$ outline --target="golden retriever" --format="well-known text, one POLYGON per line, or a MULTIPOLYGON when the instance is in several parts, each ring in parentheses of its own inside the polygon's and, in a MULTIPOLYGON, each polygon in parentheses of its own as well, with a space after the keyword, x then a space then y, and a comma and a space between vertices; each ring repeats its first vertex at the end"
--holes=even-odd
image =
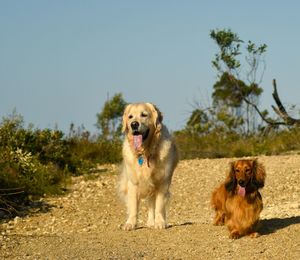
POLYGON ((230 169, 226 180, 213 192, 211 202, 212 206, 216 213, 214 220, 214 225, 221 225, 225 224, 228 228, 230 232, 230 238, 236 239, 244 235, 248 235, 251 237, 257 237, 259 234, 255 230, 259 220, 260 213, 263 208, 263 203, 261 195, 258 189, 263 188, 266 174, 263 165, 256 160, 239 160, 230 163, 230 169))
POLYGON ((169 196, 169 189, 171 182, 172 176, 178 162, 178 153, 175 144, 166 127, 162 122, 163 118, 162 114, 156 106, 150 103, 137 103, 127 105, 123 115, 123 126, 122 130, 125 134, 122 151, 123 159, 122 169, 120 178, 119 189, 122 198, 124 198, 127 208, 128 217, 123 230, 132 230, 136 228, 139 203, 141 199, 147 199, 149 208, 147 226, 159 229, 163 229, 167 227, 166 216, 166 206, 169 196))

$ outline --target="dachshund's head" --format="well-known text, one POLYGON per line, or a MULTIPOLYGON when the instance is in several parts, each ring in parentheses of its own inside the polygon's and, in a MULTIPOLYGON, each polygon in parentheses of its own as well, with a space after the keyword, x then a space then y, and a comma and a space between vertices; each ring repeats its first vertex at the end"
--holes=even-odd
POLYGON ((237 195, 238 194, 244 197, 246 193, 251 193, 255 191, 264 186, 265 178, 266 175, 265 170, 262 164, 258 163, 257 159, 253 160, 238 160, 230 163, 230 169, 229 174, 225 182, 225 187, 228 192, 233 192, 237 191, 237 195))

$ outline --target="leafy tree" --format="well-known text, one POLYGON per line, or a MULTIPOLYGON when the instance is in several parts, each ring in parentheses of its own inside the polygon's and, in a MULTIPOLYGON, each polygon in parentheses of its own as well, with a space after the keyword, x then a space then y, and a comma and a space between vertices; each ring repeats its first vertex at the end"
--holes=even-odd
POLYGON ((212 62, 213 67, 217 70, 217 74, 218 78, 213 87, 212 100, 212 106, 208 109, 199 107, 193 111, 186 128, 189 132, 198 133, 204 132, 209 124, 209 130, 223 131, 225 133, 237 132, 242 134, 255 132, 258 128, 257 111, 263 120, 267 120, 267 112, 258 110, 259 98, 263 91, 260 85, 265 68, 263 56, 266 51, 267 46, 265 44, 257 46, 250 41, 246 44, 241 40, 237 34, 228 29, 222 30, 212 30, 210 36, 218 46, 219 50, 212 62), (242 62, 241 57, 244 57, 245 62, 242 62), (204 110, 208 112, 203 114, 204 110))
POLYGON ((121 93, 116 93, 112 98, 107 100, 105 103, 101 112, 97 114, 97 120, 96 127, 101 130, 101 134, 103 138, 108 139, 120 136, 121 132, 121 118, 126 105, 126 103, 121 93))
POLYGON ((189 118, 185 129, 194 134, 197 133, 201 134, 203 133, 207 133, 210 129, 212 125, 208 114, 203 110, 199 108, 198 108, 194 110, 189 118))
POLYGON ((212 132, 216 132, 221 133, 225 135, 229 134, 233 132, 237 132, 241 125, 244 123, 243 118, 239 117, 235 117, 228 113, 227 109, 220 109, 217 111, 213 109, 203 109, 199 107, 194 110, 188 120, 186 126, 185 131, 191 134, 199 136, 208 134, 212 132))
POLYGON ((257 129, 256 123, 257 121, 255 107, 257 108, 260 96, 263 91, 259 85, 261 81, 265 67, 261 68, 261 65, 265 65, 263 58, 263 55, 266 51, 267 46, 264 44, 257 46, 249 40, 246 49, 246 54, 245 58, 248 68, 244 73, 244 77, 242 77, 242 65, 239 58, 241 54, 242 56, 241 45, 245 42, 240 39, 238 35, 234 33, 229 29, 225 30, 211 30, 210 37, 215 41, 219 48, 219 52, 215 56, 215 58, 212 63, 218 73, 218 80, 213 87, 214 88, 213 97, 213 102, 216 109, 222 111, 227 110, 227 113, 233 117, 236 117, 236 121, 246 125, 246 133, 253 132, 257 129))

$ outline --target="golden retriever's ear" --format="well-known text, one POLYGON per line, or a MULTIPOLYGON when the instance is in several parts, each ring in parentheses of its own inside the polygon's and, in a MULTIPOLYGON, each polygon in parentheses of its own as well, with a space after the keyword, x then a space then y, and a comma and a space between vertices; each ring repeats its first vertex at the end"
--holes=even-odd
POLYGON ((235 170, 234 171, 235 167, 235 162, 230 162, 229 167, 229 171, 225 181, 225 187, 227 191, 227 192, 231 192, 235 189, 236 185, 235 170))
POLYGON ((128 118, 128 112, 130 105, 130 104, 125 107, 122 119, 122 133, 123 133, 128 130, 127 122, 128 118))
POLYGON ((158 108, 154 104, 150 103, 146 103, 149 108, 151 109, 153 117, 154 124, 156 129, 156 131, 160 131, 162 126, 163 115, 162 114, 158 108))
POLYGON ((253 181, 252 181, 254 185, 258 188, 263 188, 264 186, 266 175, 265 169, 263 165, 257 161, 257 159, 256 159, 254 160, 253 161, 253 170, 254 176, 253 181))

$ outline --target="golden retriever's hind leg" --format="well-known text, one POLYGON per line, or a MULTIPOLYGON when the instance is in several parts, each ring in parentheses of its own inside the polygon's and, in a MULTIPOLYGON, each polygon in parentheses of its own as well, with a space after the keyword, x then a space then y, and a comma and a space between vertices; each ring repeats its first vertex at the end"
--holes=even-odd
POLYGON ((164 229, 167 227, 166 218, 166 207, 167 195, 164 193, 159 191, 157 194, 155 204, 155 228, 158 229, 164 229))
POLYGON ((155 197, 153 196, 148 199, 148 214, 147 227, 152 228, 154 227, 155 223, 155 197))

